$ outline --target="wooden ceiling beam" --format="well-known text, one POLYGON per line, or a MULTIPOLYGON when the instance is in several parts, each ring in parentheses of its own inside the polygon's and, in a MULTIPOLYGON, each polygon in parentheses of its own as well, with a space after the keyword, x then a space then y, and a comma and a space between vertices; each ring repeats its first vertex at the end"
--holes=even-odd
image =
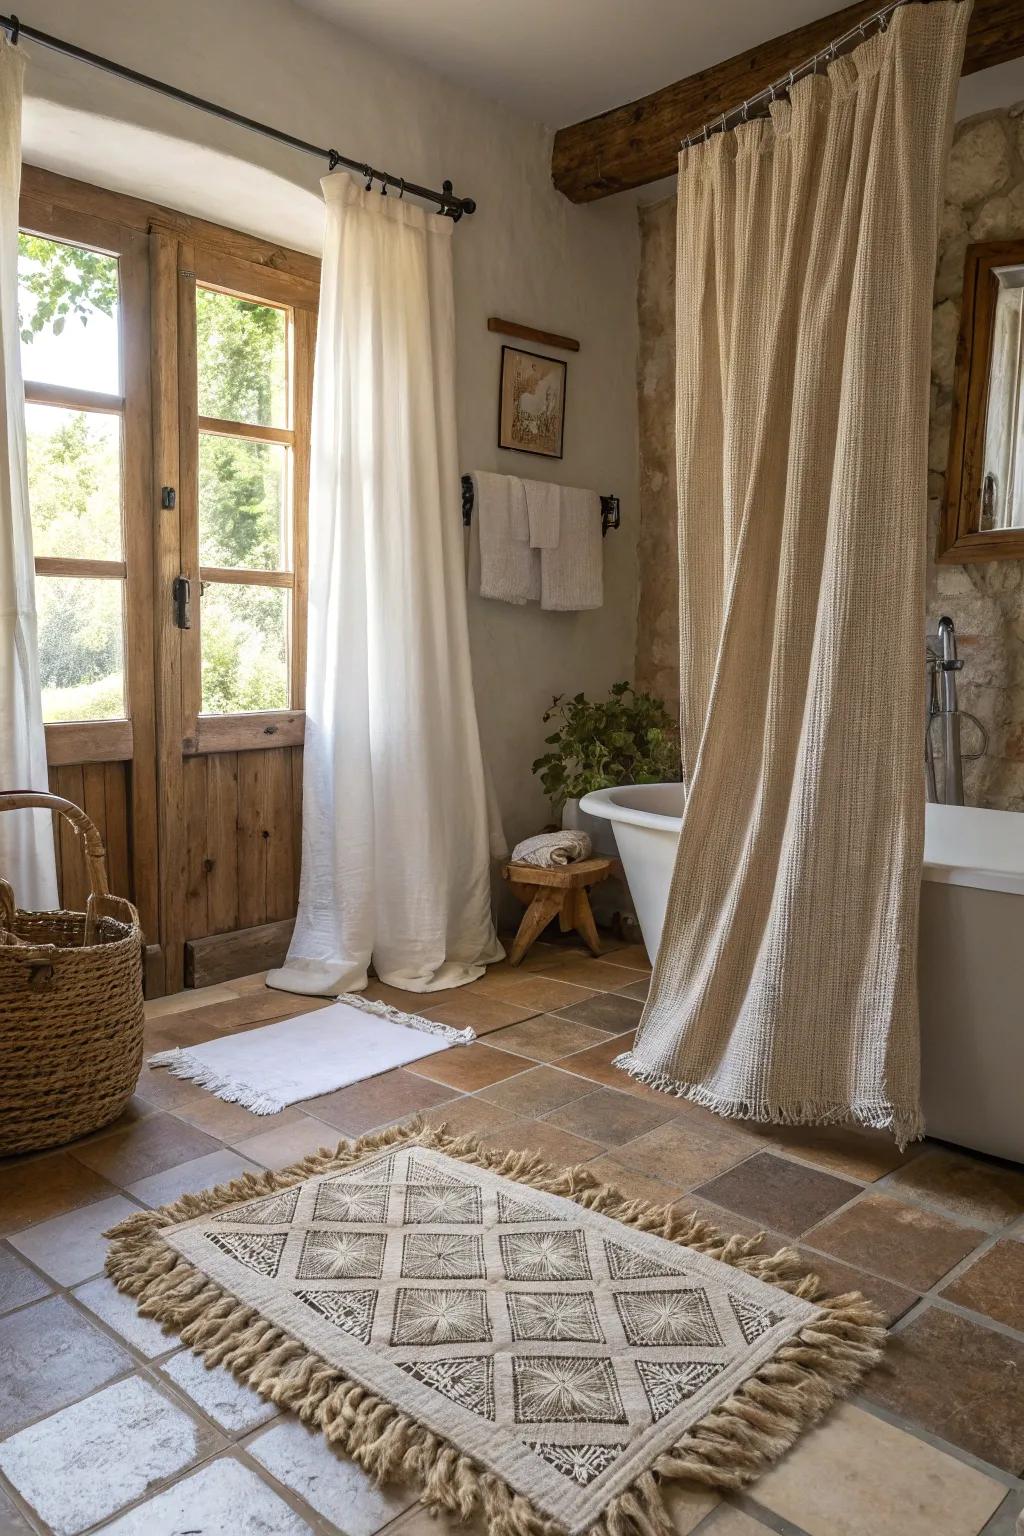
MULTIPOLYGON (((878 0, 860 1, 679 81, 637 101, 559 130, 555 135, 551 162, 554 185, 573 202, 586 203, 675 174, 680 141, 720 114, 736 108, 878 10, 878 0)), ((975 0, 967 40, 964 75, 1024 55, 1024 0, 975 0)))

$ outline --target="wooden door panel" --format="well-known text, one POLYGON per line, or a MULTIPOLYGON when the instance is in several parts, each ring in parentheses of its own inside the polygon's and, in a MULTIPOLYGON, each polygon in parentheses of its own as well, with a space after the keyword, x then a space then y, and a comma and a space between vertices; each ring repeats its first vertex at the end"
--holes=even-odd
MULTIPOLYGON (((131 900, 135 898, 129 833, 130 765, 120 762, 104 764, 50 766, 49 785, 51 791, 83 807, 97 826, 106 848, 108 879, 112 891, 131 900)), ((76 836, 64 819, 55 817, 54 826, 59 898, 63 908, 82 909, 88 893, 83 855, 76 836)))

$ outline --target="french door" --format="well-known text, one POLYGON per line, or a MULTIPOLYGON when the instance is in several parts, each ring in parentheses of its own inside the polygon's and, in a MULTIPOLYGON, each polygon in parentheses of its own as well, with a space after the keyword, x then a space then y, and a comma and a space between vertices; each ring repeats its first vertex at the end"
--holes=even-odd
MULTIPOLYGON (((297 895, 305 659, 306 525, 312 368, 319 271, 314 259, 178 214, 26 167, 23 176, 20 299, 44 713, 51 787, 86 807, 107 842, 112 887, 137 902, 146 938, 147 990, 153 995, 276 962, 286 943, 297 895)), ((73 834, 57 833, 62 901, 77 906, 84 894, 73 834)))

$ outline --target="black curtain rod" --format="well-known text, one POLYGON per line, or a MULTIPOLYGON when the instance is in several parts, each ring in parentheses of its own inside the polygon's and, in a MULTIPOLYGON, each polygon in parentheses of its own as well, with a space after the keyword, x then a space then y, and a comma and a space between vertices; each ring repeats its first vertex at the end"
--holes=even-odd
POLYGON ((475 199, 454 196, 451 182, 446 180, 440 192, 372 168, 369 164, 352 159, 329 147, 321 147, 142 73, 25 24, 14 14, 7 16, 0 15, 0 28, 6 31, 15 45, 23 37, 53 51, 82 62, 301 151, 327 161, 330 171, 341 166, 367 177, 367 187, 374 181, 381 182, 382 193, 388 186, 398 189, 400 196, 408 193, 439 205, 436 211, 457 221, 465 214, 472 214, 476 208, 475 199))

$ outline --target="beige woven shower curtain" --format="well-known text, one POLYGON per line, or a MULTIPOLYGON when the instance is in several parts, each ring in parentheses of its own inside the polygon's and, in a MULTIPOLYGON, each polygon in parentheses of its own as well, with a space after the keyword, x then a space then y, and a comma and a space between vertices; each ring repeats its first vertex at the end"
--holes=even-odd
POLYGON ((931 307, 938 206, 970 5, 939 0, 899 8, 886 28, 772 105, 770 119, 750 122, 681 155, 678 193, 677 362, 682 757, 688 793, 661 948, 637 1041, 619 1064, 639 1078, 731 1116, 784 1123, 851 1122, 891 1129, 901 1144, 921 1133, 915 963, 924 806, 921 725, 926 460, 931 307))

